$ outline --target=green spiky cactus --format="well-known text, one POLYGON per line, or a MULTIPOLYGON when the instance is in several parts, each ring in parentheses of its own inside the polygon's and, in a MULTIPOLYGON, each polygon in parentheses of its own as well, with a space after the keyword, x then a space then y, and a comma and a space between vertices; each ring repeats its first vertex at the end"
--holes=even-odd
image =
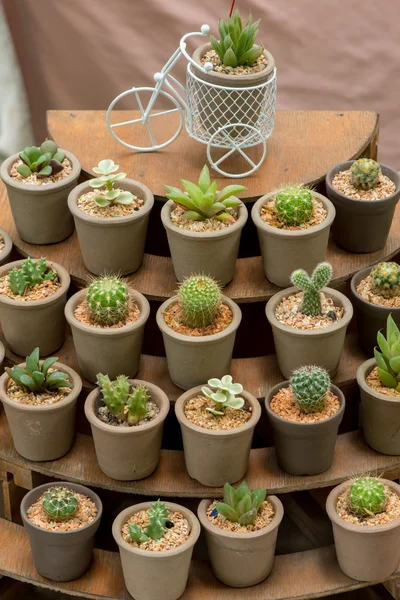
POLYGON ((129 310, 129 290, 127 285, 117 277, 110 277, 107 276, 94 280, 88 289, 87 298, 87 302, 91 318, 96 323, 102 326, 109 326, 114 325, 122 321, 128 316, 129 310))
POLYGON ((111 381, 108 376, 100 373, 97 376, 97 383, 101 392, 103 400, 109 410, 118 420, 123 421, 127 420, 130 425, 135 425, 147 416, 147 402, 150 397, 148 393, 148 389, 142 385, 138 385, 132 388, 127 376, 121 375, 117 376, 116 380, 111 381))
POLYGON ((78 498, 74 493, 74 492, 65 487, 58 486, 47 489, 42 501, 42 508, 48 517, 55 521, 66 521, 76 514, 79 504, 78 498))
POLYGON ((371 516, 385 510, 386 504, 386 493, 384 485, 377 478, 367 477, 363 477, 353 482, 349 489, 348 500, 350 510, 356 514, 362 516, 371 516))
POLYGON ((324 262, 317 265, 314 270, 311 277, 302 269, 297 270, 292 273, 291 279, 292 283, 303 291, 303 297, 301 309, 302 314, 310 316, 317 316, 322 314, 321 296, 320 293, 321 289, 328 284, 332 276, 332 267, 328 262, 324 262))
POLYGON ((370 273, 376 290, 379 294, 385 297, 391 297, 399 295, 400 291, 400 266, 394 262, 381 262, 372 269, 370 273))
POLYGON ((23 295, 27 289, 30 289, 46 280, 54 280, 57 274, 53 269, 49 268, 45 258, 41 258, 36 260, 29 257, 27 259, 23 260, 20 267, 16 267, 11 270, 8 275, 8 285, 12 292, 19 295, 23 295))
POLYGON ((165 526, 168 520, 168 508, 159 500, 152 504, 149 513, 149 522, 144 533, 141 527, 134 523, 129 523, 128 527, 130 538, 138 544, 151 539, 157 541, 161 539, 167 530, 165 526))
POLYGON ((192 328, 198 328, 205 327, 211 324, 218 314, 220 303, 220 288, 213 278, 203 275, 194 275, 189 277, 180 285, 178 293, 179 301, 182 313, 182 321, 188 326, 192 328))
POLYGON ((326 395, 330 387, 330 378, 328 373, 325 369, 315 366, 304 366, 294 371, 290 381, 290 386, 301 412, 306 413, 313 413, 322 411, 325 404, 326 395))
POLYGON ((350 175, 352 184, 358 189, 367 190, 374 188, 378 184, 381 173, 381 167, 376 161, 367 158, 363 158, 355 161, 350 168, 350 175))
POLYGON ((127 401, 128 412, 127 415, 128 422, 132 425, 135 425, 141 421, 147 414, 147 402, 150 397, 148 393, 148 389, 144 386, 140 385, 137 385, 130 394, 127 401))
POLYGON ((313 213, 313 198, 310 190, 301 186, 296 187, 289 187, 282 190, 278 193, 275 199, 275 207, 277 211, 279 220, 283 224, 288 226, 301 224, 309 221, 313 213))

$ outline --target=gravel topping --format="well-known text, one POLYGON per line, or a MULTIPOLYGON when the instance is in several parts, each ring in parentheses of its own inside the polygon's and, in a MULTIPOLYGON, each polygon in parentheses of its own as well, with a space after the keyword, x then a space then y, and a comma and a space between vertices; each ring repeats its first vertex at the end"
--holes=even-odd
POLYGON ((385 486, 385 489, 387 501, 386 509, 382 512, 375 515, 362 516, 352 513, 349 508, 348 501, 348 490, 342 493, 338 498, 336 507, 338 516, 345 521, 352 524, 366 527, 384 525, 400 518, 400 498, 397 493, 387 486, 385 486))
POLYGON ((194 337, 201 336, 212 335, 220 332, 227 328, 232 321, 233 315, 231 310, 228 305, 221 303, 219 311, 214 323, 202 328, 192 328, 182 323, 181 309, 178 302, 170 305, 163 314, 164 319, 166 324, 177 333, 194 337))
POLYGON ((344 311, 343 307, 335 306, 332 299, 321 292, 321 301, 323 314, 319 316, 309 316, 301 313, 301 307, 303 292, 299 292, 287 297, 283 297, 281 301, 275 309, 275 315, 279 322, 285 325, 299 329, 305 330, 320 329, 330 326, 343 317, 344 311))
POLYGON ((3 236, 0 235, 0 252, 4 249, 5 245, 4 239, 3 236))
POLYGON ((370 201, 383 199, 393 194, 396 190, 396 186, 393 181, 381 173, 379 177, 379 183, 374 188, 367 190, 357 189, 351 182, 351 174, 349 170, 338 172, 332 182, 333 187, 342 194, 350 198, 360 200, 366 200, 370 201))
POLYGON ((249 421, 252 415, 252 407, 245 404, 242 409, 235 409, 228 407, 223 409, 224 414, 219 416, 213 415, 210 411, 206 410, 207 407, 211 408, 215 408, 215 404, 212 400, 200 395, 187 401, 184 406, 184 413, 188 420, 195 425, 206 429, 220 431, 233 429, 242 426, 249 421))
MULTIPOLYGON (((69 388, 67 387, 52 391, 48 391, 41 393, 36 393, 28 391, 25 391, 15 382, 10 377, 7 389, 7 396, 11 399, 22 404, 39 406, 56 404, 70 394, 73 388, 69 388)), ((48 372, 53 372, 58 369, 50 368, 48 372)))
POLYGON ((96 204, 94 200, 95 195, 105 195, 107 191, 106 189, 94 189, 80 196, 77 201, 77 205, 80 210, 85 213, 92 216, 107 218, 129 216, 139 211, 144 204, 144 200, 137 198, 134 194, 132 203, 127 205, 118 203, 105 207, 101 207, 96 204))
POLYGON ((42 507, 43 498, 46 492, 27 510, 27 514, 30 521, 35 525, 45 530, 59 532, 66 532, 75 530, 86 526, 92 522, 96 518, 98 511, 95 503, 88 497, 72 490, 79 502, 77 511, 74 516, 67 520, 62 522, 54 521, 45 513, 42 507))
POLYGON ((393 388, 389 388, 384 386, 381 382, 379 376, 377 366, 366 376, 366 384, 377 392, 387 396, 395 397, 400 399, 400 392, 393 388))
MULTIPOLYGON (((144 424, 153 420, 160 411, 160 410, 156 402, 151 399, 149 399, 146 404, 147 413, 145 417, 141 419, 138 423, 132 424, 127 421, 122 421, 113 415, 103 401, 101 401, 99 406, 96 409, 96 415, 100 421, 112 426, 121 427, 135 427, 144 424)), ((126 405, 123 413, 128 414, 128 408, 126 405)))
POLYGON ((80 322, 85 324, 96 328, 107 329, 116 329, 121 328, 136 321, 140 315, 140 310, 137 304, 136 304, 132 298, 130 302, 130 307, 128 317, 122 321, 113 325, 103 326, 99 324, 92 321, 90 314, 88 305, 86 300, 82 301, 75 309, 74 313, 74 317, 80 322))
POLYGON ((310 220, 299 225, 285 225, 279 220, 277 211, 275 207, 275 197, 262 206, 260 214, 261 218, 270 226, 284 230, 293 231, 309 229, 322 223, 327 216, 327 212, 322 202, 313 199, 313 212, 310 220))
POLYGON ((6 296, 12 299, 24 302, 29 301, 41 300, 50 296, 59 290, 61 285, 58 276, 52 280, 45 280, 41 283, 25 290, 23 295, 16 294, 9 288, 9 276, 7 274, 0 279, 0 295, 6 296))
POLYGON ((367 277, 361 280, 356 289, 357 293, 364 299, 369 302, 373 304, 390 307, 400 307, 400 295, 390 297, 386 297, 379 293, 376 289, 374 285, 373 279, 369 274, 367 277))
POLYGON ((18 159, 13 165, 10 172, 10 176, 17 181, 26 185, 42 186, 51 184, 59 181, 64 179, 71 174, 72 170, 72 165, 66 157, 62 164, 64 168, 57 174, 42 178, 38 178, 37 173, 32 173, 29 177, 25 178, 17 172, 17 168, 19 165, 24 164, 22 160, 18 159))
POLYGON ((337 413, 340 407, 340 402, 338 397, 330 390, 327 393, 325 401, 325 405, 322 411, 314 413, 302 413, 298 405, 295 397, 290 387, 285 388, 281 388, 273 398, 270 403, 270 408, 276 415, 289 421, 301 423, 314 423, 323 421, 332 417, 337 413))
POLYGON ((171 550, 180 546, 189 539, 191 529, 188 521, 181 512, 168 512, 168 519, 174 526, 168 527, 163 537, 159 540, 154 540, 150 539, 139 544, 130 539, 129 534, 128 523, 135 523, 141 527, 144 532, 149 520, 149 513, 150 509, 137 512, 131 516, 129 520, 123 525, 121 532, 122 536, 125 541, 142 550, 146 550, 156 552, 161 552, 171 550))
POLYGON ((178 207, 176 207, 170 214, 171 222, 178 227, 188 231, 201 232, 218 231, 226 229, 236 222, 239 213, 233 209, 228 209, 225 211, 231 214, 235 221, 231 222, 221 221, 214 217, 201 221, 194 221, 184 218, 185 211, 178 207))
POLYGON ((213 70, 220 73, 237 76, 259 72, 265 69, 268 65, 268 61, 266 57, 262 54, 253 65, 247 66, 238 66, 234 68, 233 67, 222 65, 218 54, 212 49, 207 52, 204 55, 201 59, 201 62, 203 65, 207 62, 211 62, 214 66, 213 70))
POLYGON ((271 523, 275 515, 273 505, 266 499, 259 508, 258 514, 254 522, 246 526, 241 525, 238 523, 230 521, 216 511, 216 505, 222 501, 220 500, 214 500, 207 509, 207 516, 210 522, 221 529, 234 533, 244 533, 256 531, 264 528, 271 523))

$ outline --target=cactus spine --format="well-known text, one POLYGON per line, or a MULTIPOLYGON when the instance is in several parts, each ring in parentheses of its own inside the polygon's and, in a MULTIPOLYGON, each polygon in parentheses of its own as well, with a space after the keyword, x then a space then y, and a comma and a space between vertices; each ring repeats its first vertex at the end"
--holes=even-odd
POLYGON ((79 500, 72 490, 65 487, 57 486, 48 489, 45 494, 42 501, 42 508, 48 517, 55 521, 66 521, 76 514, 79 504, 79 500))
POLYGON ((399 295, 400 291, 400 266, 394 262, 381 262, 372 269, 370 273, 374 284, 375 289, 379 295, 386 297, 391 297, 399 295))
POLYGON ((213 278, 203 275, 194 275, 186 279, 180 286, 178 293, 182 316, 183 323, 192 328, 201 328, 210 325, 214 320, 218 314, 220 306, 220 288, 213 278))
POLYGON ((330 387, 330 378, 328 373, 325 369, 315 366, 304 366, 294 371, 290 381, 290 386, 302 413, 315 413, 323 410, 327 393, 330 387))
POLYGON ((105 276, 96 280, 89 286, 87 296, 87 303, 90 315, 94 323, 96 323, 104 327, 114 325, 124 320, 129 315, 129 293, 128 286, 118 278, 105 276))
POLYGON ((362 158, 353 163, 350 169, 350 175, 352 184, 359 189, 368 190, 373 188, 378 184, 381 173, 381 167, 376 161, 366 158, 362 158))
POLYGON ((356 480, 349 488, 348 500, 350 510, 356 514, 362 516, 371 516, 385 510, 386 504, 386 493, 384 485, 376 478, 364 477, 356 480))
POLYGON ((301 311, 304 315, 313 316, 317 316, 322 314, 321 296, 320 293, 321 289, 328 284, 332 276, 332 268, 330 264, 326 262, 323 262, 316 266, 311 277, 302 269, 297 270, 292 273, 291 279, 292 283, 303 291, 303 298, 301 311))
POLYGON ((294 225, 299 225, 309 221, 313 213, 313 199, 311 191, 303 187, 299 186, 297 187, 289 187, 284 189, 278 193, 275 199, 275 207, 278 214, 279 221, 285 225, 289 226, 294 225))

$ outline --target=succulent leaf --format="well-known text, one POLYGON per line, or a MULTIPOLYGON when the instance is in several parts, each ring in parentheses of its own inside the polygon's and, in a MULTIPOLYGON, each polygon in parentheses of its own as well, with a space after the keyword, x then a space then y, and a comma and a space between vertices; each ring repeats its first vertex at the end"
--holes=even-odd
POLYGON ((220 42, 214 36, 210 36, 210 43, 224 65, 234 67, 238 65, 252 65, 259 57, 263 51, 263 46, 254 46, 257 37, 260 19, 253 23, 251 13, 248 17, 243 28, 242 20, 239 12, 237 9, 230 18, 225 20, 221 19, 218 22, 218 29, 220 37, 220 42))
POLYGON ((212 378, 207 381, 210 388, 204 385, 201 389, 203 395, 215 402, 215 406, 211 407, 206 407, 206 410, 217 416, 224 414, 223 410, 228 407, 235 409, 239 409, 243 407, 245 403, 243 398, 235 396, 243 391, 243 387, 239 384, 233 384, 231 375, 226 375, 220 380, 216 378, 212 378), (214 387, 216 391, 209 389, 214 387))
POLYGON ((107 190, 105 194, 99 194, 94 196, 94 200, 97 206, 104 208, 110 206, 120 203, 121 204, 127 205, 132 203, 134 197, 130 192, 119 189, 114 189, 114 184, 126 177, 126 173, 114 173, 120 168, 110 159, 104 159, 98 163, 98 166, 93 168, 93 171, 100 176, 92 179, 88 182, 90 186, 95 189, 104 188, 107 190))
POLYGON ((57 152, 57 145, 51 140, 47 140, 38 147, 34 146, 30 147, 25 147, 23 151, 18 154, 24 164, 17 167, 17 171, 25 178, 36 172, 38 178, 43 178, 55 174, 63 170, 62 163, 65 157, 65 154, 61 152, 57 152))
POLYGON ((251 525, 255 520, 259 510, 266 497, 266 489, 262 488, 257 489, 252 492, 244 480, 236 489, 227 482, 224 486, 224 501, 216 504, 216 511, 231 522, 237 522, 241 525, 246 526, 251 525))
POLYGON ((62 388, 72 387, 72 383, 69 380, 69 376, 65 373, 57 371, 49 372, 50 367, 58 360, 56 357, 48 358, 40 364, 39 355, 40 357, 39 348, 35 348, 31 354, 26 359, 26 363, 25 367, 18 365, 12 368, 6 368, 7 375, 12 379, 25 391, 29 391, 35 393, 40 393, 57 389, 62 388))

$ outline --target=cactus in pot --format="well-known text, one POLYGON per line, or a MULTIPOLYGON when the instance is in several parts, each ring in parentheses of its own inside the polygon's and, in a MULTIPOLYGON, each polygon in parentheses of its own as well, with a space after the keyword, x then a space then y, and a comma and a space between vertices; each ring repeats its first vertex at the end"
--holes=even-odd
POLYGON ((364 158, 355 161, 350 168, 350 175, 352 184, 358 189, 367 190, 374 188, 379 182, 381 171, 380 165, 372 159, 364 158))
POLYGON ((386 298, 390 298, 399 295, 400 291, 400 265, 394 262, 382 262, 378 264, 371 270, 370 275, 372 279, 376 293, 386 298))
POLYGON ((215 320, 219 313, 221 298, 220 288, 214 279, 203 275, 194 275, 187 278, 180 286, 178 292, 178 301, 180 305, 183 323, 192 328, 196 328, 207 327, 215 320))
POLYGON ((132 386, 127 376, 119 375, 115 381, 110 381, 108 375, 104 375, 100 373, 97 376, 97 383, 100 389, 103 400, 112 415, 122 422, 126 421, 131 425, 135 425, 145 418, 148 413, 147 408, 147 402, 150 398, 147 388, 141 385, 132 386))
POLYGON ((57 273, 52 269, 47 266, 46 258, 34 259, 28 257, 27 259, 23 260, 20 267, 16 267, 11 270, 8 275, 8 284, 11 291, 16 294, 23 295, 27 289, 31 289, 47 280, 53 280, 57 277, 57 273))
POLYGON ((169 522, 168 515, 169 514, 167 506, 159 500, 152 504, 149 513, 149 522, 144 531, 139 525, 130 522, 128 525, 129 535, 132 540, 139 544, 151 539, 158 541, 161 539, 167 530, 166 526, 169 522))
POLYGON ((387 501, 385 488, 378 478, 364 477, 356 480, 349 486, 348 496, 349 510, 360 516, 370 516, 385 511, 387 501))
POLYGON ((117 277, 110 277, 106 276, 94 280, 88 288, 87 297, 87 303, 90 315, 94 323, 98 324, 104 327, 114 325, 124 320, 129 315, 129 303, 130 299, 128 286, 122 280, 117 277))
POLYGON ((317 316, 322 314, 321 295, 321 289, 326 286, 327 286, 332 276, 332 266, 326 262, 318 264, 310 277, 303 269, 299 269, 293 272, 291 279, 293 284, 298 287, 303 291, 303 299, 301 308, 301 312, 305 315, 312 316, 317 316))
POLYGON ((294 371, 290 381, 290 387, 302 413, 313 413, 322 411, 324 407, 326 396, 330 388, 331 381, 328 373, 325 369, 315 366, 304 366, 294 371))
POLYGON ((48 489, 45 494, 42 501, 42 507, 44 512, 51 520, 60 522, 67 521, 75 515, 79 506, 79 501, 77 496, 70 490, 66 487, 57 486, 48 489))
POLYGON ((313 199, 311 191, 305 187, 301 186, 293 186, 282 189, 276 196, 274 204, 278 215, 279 221, 285 225, 290 226, 299 225, 309 221, 313 213, 313 199))

